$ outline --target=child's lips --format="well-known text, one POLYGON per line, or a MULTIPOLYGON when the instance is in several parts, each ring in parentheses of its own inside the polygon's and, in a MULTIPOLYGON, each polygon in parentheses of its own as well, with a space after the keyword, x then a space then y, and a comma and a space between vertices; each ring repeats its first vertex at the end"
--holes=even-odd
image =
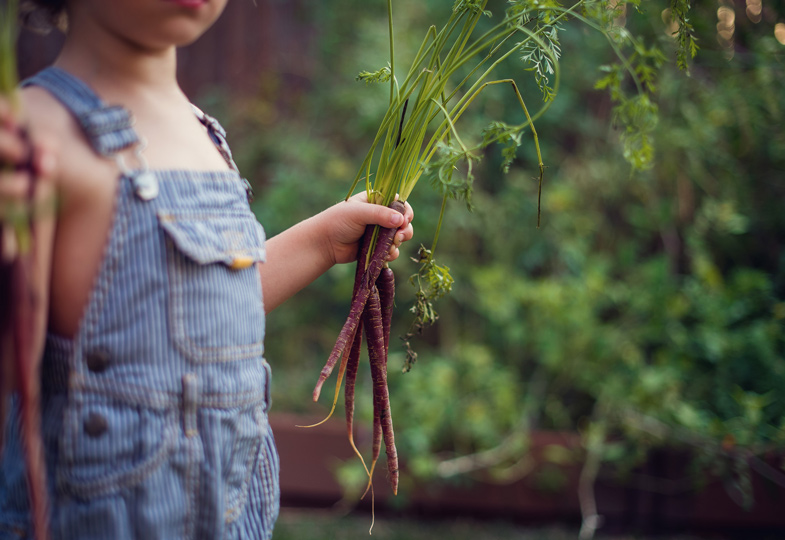
POLYGON ((209 0, 167 0, 167 1, 177 5, 185 8, 196 9, 206 4, 209 0))

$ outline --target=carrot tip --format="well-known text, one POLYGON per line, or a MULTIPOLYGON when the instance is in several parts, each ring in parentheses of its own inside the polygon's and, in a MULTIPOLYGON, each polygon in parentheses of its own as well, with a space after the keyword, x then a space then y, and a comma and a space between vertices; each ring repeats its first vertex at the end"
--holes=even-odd
POLYGON ((296 427, 303 428, 311 428, 319 426, 328 421, 331 417, 335 409, 334 406, 333 408, 327 416, 322 420, 314 424, 308 425, 296 425, 296 427))
POLYGON ((326 377, 324 378, 319 380, 315 386, 312 395, 314 403, 315 402, 317 402, 320 396, 321 392, 323 388, 324 382, 326 382, 326 377))
POLYGON ((366 469, 369 477, 367 486, 365 490, 360 498, 362 501, 367 494, 369 490, 373 493, 373 474, 376 464, 376 460, 374 460, 371 465, 370 470, 366 469))

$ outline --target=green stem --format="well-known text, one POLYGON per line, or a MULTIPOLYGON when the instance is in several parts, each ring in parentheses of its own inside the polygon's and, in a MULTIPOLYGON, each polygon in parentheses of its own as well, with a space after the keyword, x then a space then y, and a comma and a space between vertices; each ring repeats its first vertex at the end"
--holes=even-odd
POLYGON ((395 66, 391 0, 388 0, 392 81, 389 108, 349 193, 350 196, 362 176, 366 176, 366 188, 370 191, 371 165, 376 147, 382 143, 372 188, 385 201, 391 201, 397 192, 402 200, 408 199, 426 166, 434 156, 438 145, 448 138, 456 137, 463 152, 469 152, 458 136, 455 124, 483 90, 493 85, 507 82, 512 85, 526 118, 516 129, 531 128, 537 155, 539 171, 538 186, 538 228, 540 224, 542 184, 544 169, 538 137, 534 123, 553 103, 552 98, 531 115, 516 84, 512 79, 488 80, 499 65, 532 41, 547 55, 555 70, 554 94, 559 88, 560 74, 558 58, 541 36, 547 29, 569 17, 573 17, 607 36, 614 51, 640 89, 640 83, 630 63, 600 25, 577 11, 586 0, 579 0, 570 7, 549 7, 556 15, 542 28, 530 29, 520 22, 520 16, 506 16, 472 42, 471 37, 476 30, 486 2, 477 10, 466 8, 452 12, 446 24, 437 32, 435 25, 429 28, 400 87, 395 78, 395 66), (456 85, 447 90, 447 84, 456 73, 482 52, 482 57, 456 85), (516 34, 524 34, 523 39, 507 48, 505 44, 516 34), (408 103, 407 118, 402 117, 404 103, 408 103), (428 127, 441 117, 428 137, 428 127), (460 92, 462 97, 447 107, 460 92), (452 36, 460 29, 453 41, 452 36))
POLYGON ((439 237, 439 234, 442 227, 443 219, 445 214, 448 195, 444 194, 442 201, 439 217, 431 247, 431 256, 434 256, 439 237))
POLYGON ((389 40, 390 62, 390 69, 391 73, 390 82, 390 104, 394 103, 394 98, 396 94, 395 58, 394 49, 394 35, 392 9, 392 0, 387 0, 388 24, 389 40))
POLYGON ((15 100, 16 88, 18 84, 18 78, 16 64, 16 42, 18 31, 17 24, 18 4, 18 0, 7 0, 4 7, 0 6, 0 94, 7 97, 12 100, 12 105, 16 106, 15 100))
MULTIPOLYGON (((447 118, 452 117, 453 121, 457 120, 474 100, 482 89, 486 88, 489 84, 483 82, 498 66, 502 62, 519 49, 530 39, 535 40, 551 58, 556 70, 557 88, 559 79, 558 60, 549 50, 544 42, 538 37, 536 33, 524 27, 519 27, 515 30, 528 34, 527 39, 517 44, 494 62, 475 82, 462 98, 456 104, 447 118)), ((449 130, 446 118, 437 128, 422 153, 425 157, 420 163, 420 172, 411 175, 411 180, 406 182, 405 186, 400 189, 402 197, 408 197, 420 176, 421 169, 434 155, 437 143, 441 141, 449 130)), ((533 126, 533 120, 539 117, 550 107, 552 101, 544 105, 533 118, 529 117, 527 110, 528 124, 533 126)), ((429 114, 427 120, 420 121, 420 125, 428 125, 440 112, 436 110, 429 114)), ((486 32, 485 36, 491 36, 486 39, 488 44, 495 43, 499 39, 497 35, 486 32)), ((456 69, 453 69, 444 76, 445 82, 456 69)), ((496 26, 500 28, 504 26, 500 24, 496 26)), ((476 50, 482 50, 484 46, 476 50)))

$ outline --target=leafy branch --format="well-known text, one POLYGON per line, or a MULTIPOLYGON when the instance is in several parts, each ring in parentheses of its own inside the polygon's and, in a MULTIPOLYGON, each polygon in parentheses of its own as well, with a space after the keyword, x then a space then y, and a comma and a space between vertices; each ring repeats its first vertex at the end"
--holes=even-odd
POLYGON ((675 36, 677 43, 677 64, 680 69, 689 72, 688 65, 689 60, 695 57, 698 50, 697 39, 695 35, 693 27, 688 16, 690 9, 690 0, 671 0, 670 14, 672 18, 677 24, 678 27, 675 36))
POLYGON ((406 349, 406 359, 404 364, 403 371, 408 372, 417 360, 417 354, 412 348, 410 342, 413 337, 422 333, 424 328, 433 324, 438 320, 438 315, 433 307, 433 303, 451 291, 454 280, 450 275, 448 267, 438 265, 434 262, 432 251, 421 245, 417 259, 412 259, 421 264, 419 271, 410 277, 409 282, 416 287, 415 302, 410 311, 414 314, 414 319, 408 331, 402 340, 406 349))
POLYGON ((561 54, 561 49, 558 35, 562 28, 559 24, 552 24, 545 22, 551 18, 548 13, 540 11, 533 18, 528 12, 523 15, 524 24, 528 24, 531 20, 536 21, 534 28, 535 33, 540 33, 547 48, 543 48, 538 42, 532 40, 526 43, 522 51, 521 60, 527 65, 532 65, 526 69, 535 73, 535 81, 543 94, 544 101, 552 101, 556 96, 557 91, 551 84, 551 78, 555 76, 558 60, 561 54))

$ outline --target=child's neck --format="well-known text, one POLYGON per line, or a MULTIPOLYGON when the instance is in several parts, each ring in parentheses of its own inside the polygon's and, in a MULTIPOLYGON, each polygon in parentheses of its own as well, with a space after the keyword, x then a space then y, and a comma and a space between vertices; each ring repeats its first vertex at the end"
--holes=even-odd
POLYGON ((97 32, 81 32, 76 28, 71 28, 60 54, 55 64, 79 77, 101 94, 113 101, 123 102, 134 96, 155 94, 172 97, 181 94, 176 77, 176 50, 174 46, 155 50, 144 50, 115 37, 97 32))

